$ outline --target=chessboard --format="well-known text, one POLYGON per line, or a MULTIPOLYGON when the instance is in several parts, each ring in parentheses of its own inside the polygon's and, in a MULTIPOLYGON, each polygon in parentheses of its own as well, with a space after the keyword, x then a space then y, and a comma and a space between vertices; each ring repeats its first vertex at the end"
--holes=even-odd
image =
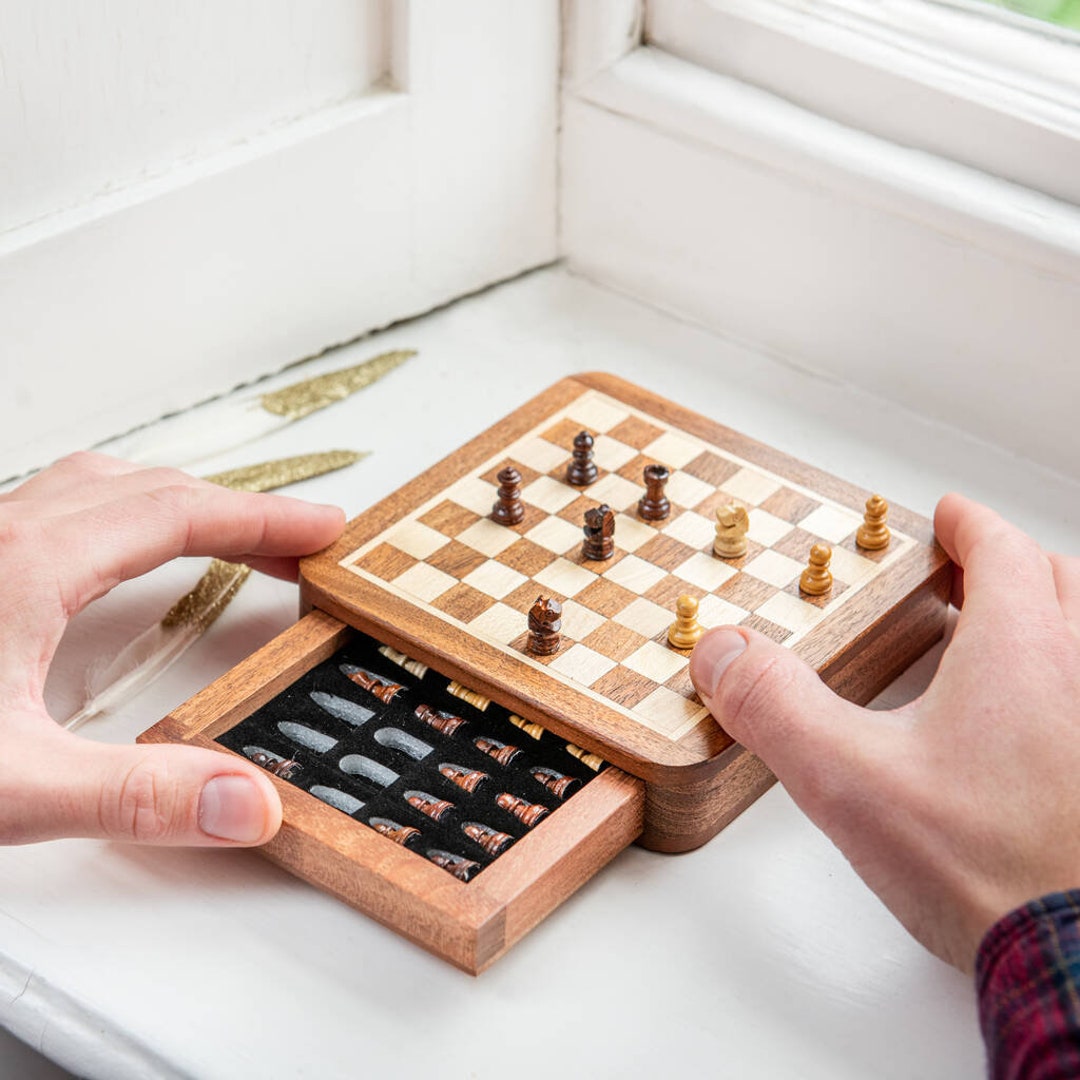
POLYGON ((629 842, 672 853, 703 845, 775 781, 762 762, 733 741, 698 699, 689 676, 689 653, 668 640, 678 600, 691 596, 702 627, 731 624, 760 631, 805 659, 835 691, 860 704, 866 702, 943 635, 952 568, 926 520, 890 501, 887 546, 867 551, 856 539, 871 494, 614 376, 591 374, 564 379, 350 522, 335 545, 302 561, 300 622, 139 737, 235 752, 266 767, 281 796, 285 820, 264 854, 467 971, 483 970, 629 842), (747 550, 734 559, 714 555, 718 508, 734 503, 748 510, 747 550), (555 651, 541 655, 529 621, 539 596, 560 601, 561 626, 555 651), (799 585, 815 544, 831 548, 831 587, 810 596, 799 585), (615 525, 610 558, 585 543, 584 516, 602 505, 615 525), (567 482, 582 431, 589 434, 595 477, 582 484, 567 482), (666 469, 667 515, 653 521, 645 472, 666 469), (582 784, 570 798, 551 801, 542 789, 553 773, 561 782, 582 784), (514 516, 507 514, 499 473, 517 475, 514 516), (531 767, 508 772, 491 748, 531 767))
MULTIPOLYGON (((564 380, 358 518, 334 547, 303 562, 301 579, 304 602, 340 618, 660 788, 676 788, 741 752, 700 703, 689 677, 689 651, 673 649, 666 639, 679 595, 697 598, 701 625, 733 624, 757 629, 807 659, 836 690, 853 700, 867 701, 942 634, 950 569, 925 520, 894 505, 889 514, 890 541, 882 551, 864 551, 854 540, 870 494, 612 376, 586 375, 564 380), (552 656, 533 656, 527 647, 527 614, 539 595, 557 597, 563 608, 561 644, 552 656), (749 508, 748 551, 736 560, 713 555, 716 507, 733 501, 749 508), (600 563, 582 553, 584 514, 603 503, 615 511, 614 556, 600 563), (670 514, 662 521, 644 521, 637 512, 646 465, 667 466, 670 514), (523 518, 512 526, 492 521, 499 472, 510 464, 520 473, 523 518), (833 587, 824 596, 807 596, 798 585, 811 548, 817 542, 832 548, 833 587), (583 488, 566 482, 576 434, 590 432, 597 478, 583 488)), ((686 827, 686 844, 703 842, 729 813, 645 835, 668 851, 683 845, 674 833, 686 827)))

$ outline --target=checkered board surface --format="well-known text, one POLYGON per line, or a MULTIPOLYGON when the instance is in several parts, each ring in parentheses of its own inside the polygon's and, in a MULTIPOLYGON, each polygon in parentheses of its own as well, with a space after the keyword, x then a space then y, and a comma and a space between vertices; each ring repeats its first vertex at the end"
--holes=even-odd
POLYGON ((689 653, 669 648, 666 637, 678 595, 688 593, 700 599, 699 620, 705 628, 727 623, 751 626, 784 645, 796 644, 900 557, 915 541, 894 529, 888 549, 863 553, 854 543, 862 515, 597 391, 590 390, 342 560, 340 565, 496 648, 600 701, 663 737, 677 741, 706 714, 688 676, 689 653), (525 652, 528 610, 541 593, 563 602, 561 646, 554 657, 535 657, 525 652), (749 551, 736 561, 712 555, 716 507, 734 499, 749 508, 749 551), (605 562, 584 561, 581 554, 584 511, 605 502, 616 512, 615 555, 605 562), (656 461, 672 470, 665 492, 673 507, 667 520, 648 524, 636 516, 644 466, 656 461), (510 462, 521 472, 525 520, 509 529, 490 520, 499 471, 510 462), (834 585, 827 597, 801 596, 797 583, 813 543, 831 545, 834 585), (564 480, 573 438, 582 429, 594 434, 598 480, 582 490, 564 480))

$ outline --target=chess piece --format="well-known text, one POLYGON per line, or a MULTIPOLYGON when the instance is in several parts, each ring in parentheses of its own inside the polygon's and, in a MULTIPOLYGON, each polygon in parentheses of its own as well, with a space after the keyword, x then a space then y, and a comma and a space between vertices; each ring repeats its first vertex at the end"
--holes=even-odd
POLYGON ((615 525, 614 512, 604 504, 597 508, 590 509, 585 512, 584 537, 582 552, 583 559, 597 561, 605 560, 613 556, 614 548, 614 529, 615 525))
POLYGON ((831 558, 831 548, 822 544, 815 544, 811 549, 807 568, 803 571, 800 577, 800 590, 808 595, 817 596, 824 595, 832 588, 833 582, 832 574, 828 568, 831 558))
POLYGON ((676 614, 676 620, 669 629, 668 634, 669 644, 678 649, 692 649, 704 632, 697 618, 699 607, 699 601, 692 596, 684 594, 678 597, 675 608, 676 614))
POLYGON ((746 554, 748 549, 747 533, 749 525, 748 513, 745 508, 734 503, 730 503, 717 508, 715 514, 716 518, 715 537, 712 553, 723 558, 737 558, 746 554))
POLYGON ((891 534, 886 524, 888 512, 888 502, 878 494, 874 494, 866 503, 864 521, 856 532, 856 543, 858 547, 871 551, 885 548, 889 543, 891 534))
POLYGON ((510 526, 520 523, 524 516, 524 509, 521 499, 521 474, 512 466, 508 465, 497 474, 499 485, 497 492, 498 498, 492 509, 491 518, 499 524, 510 526))
POLYGON ((558 600, 539 596, 533 605, 528 616, 528 626, 527 651, 533 655, 544 656, 551 655, 558 651, 560 639, 562 606, 558 600))
POLYGON ((640 517, 647 521, 657 521, 666 519, 670 513, 670 503, 663 492, 670 475, 669 471, 664 465, 652 464, 644 468, 644 480, 646 487, 646 494, 639 500, 638 509, 640 517))
POLYGON ((572 460, 567 467, 566 479, 569 484, 580 487, 593 483, 597 479, 598 471, 593 459, 593 451, 594 439, 587 431, 581 431, 573 440, 572 460))

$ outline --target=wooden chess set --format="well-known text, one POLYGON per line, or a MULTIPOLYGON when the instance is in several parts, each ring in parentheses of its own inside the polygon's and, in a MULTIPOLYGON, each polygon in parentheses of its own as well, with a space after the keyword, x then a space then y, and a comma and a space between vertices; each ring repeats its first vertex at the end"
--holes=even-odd
POLYGON ((300 622, 147 731, 143 741, 179 741, 245 755, 273 774, 285 807, 283 829, 263 850, 267 856, 469 972, 484 969, 631 841, 660 852, 686 851, 705 843, 772 784, 765 765, 730 738, 700 703, 689 676, 689 651, 704 629, 725 623, 750 627, 795 650, 838 694, 863 704, 943 635, 952 568, 925 519, 613 376, 589 374, 563 380, 357 518, 332 547, 302 562, 300 622))

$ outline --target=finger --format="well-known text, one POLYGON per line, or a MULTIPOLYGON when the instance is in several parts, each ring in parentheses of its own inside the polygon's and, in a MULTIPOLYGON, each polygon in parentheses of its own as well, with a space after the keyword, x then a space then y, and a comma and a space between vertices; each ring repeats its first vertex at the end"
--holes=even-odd
POLYGON ((1066 618, 1075 624, 1080 625, 1080 559, 1059 555, 1049 555, 1053 572, 1058 598, 1066 618))
POLYGON ((827 805, 852 787, 859 760, 868 748, 861 744, 873 734, 861 710, 837 697, 822 683, 816 673, 790 651, 751 631, 720 627, 702 636, 691 657, 690 674, 703 702, 726 731, 765 761, 803 809, 818 821, 827 814, 827 805))
POLYGON ((86 742, 57 729, 34 740, 23 738, 19 770, 8 772, 0 782, 0 842, 25 843, 62 837, 97 837, 165 845, 220 846, 250 846, 267 842, 278 830, 281 819, 280 799, 268 776, 244 760, 206 749, 182 746, 108 746, 86 742))
POLYGON ((41 535, 55 566, 66 609, 70 615, 120 582, 142 574, 178 556, 211 555, 235 562, 311 554, 335 540, 345 524, 340 508, 311 504, 282 496, 234 492, 211 484, 196 486, 179 484, 127 497, 51 521, 41 535))
POLYGON ((980 613, 991 618, 1015 620, 1023 614, 1046 610, 1050 605, 1058 606, 1053 571, 1048 558, 1031 538, 988 508, 956 494, 949 494, 941 499, 935 512, 935 533, 952 560, 964 570, 963 601, 966 613, 975 600, 980 613))
POLYGON ((89 497, 99 497, 103 484, 137 473, 159 472, 163 470, 151 470, 97 452, 81 451, 66 456, 36 474, 0 498, 9 503, 75 498, 85 501, 89 497))

